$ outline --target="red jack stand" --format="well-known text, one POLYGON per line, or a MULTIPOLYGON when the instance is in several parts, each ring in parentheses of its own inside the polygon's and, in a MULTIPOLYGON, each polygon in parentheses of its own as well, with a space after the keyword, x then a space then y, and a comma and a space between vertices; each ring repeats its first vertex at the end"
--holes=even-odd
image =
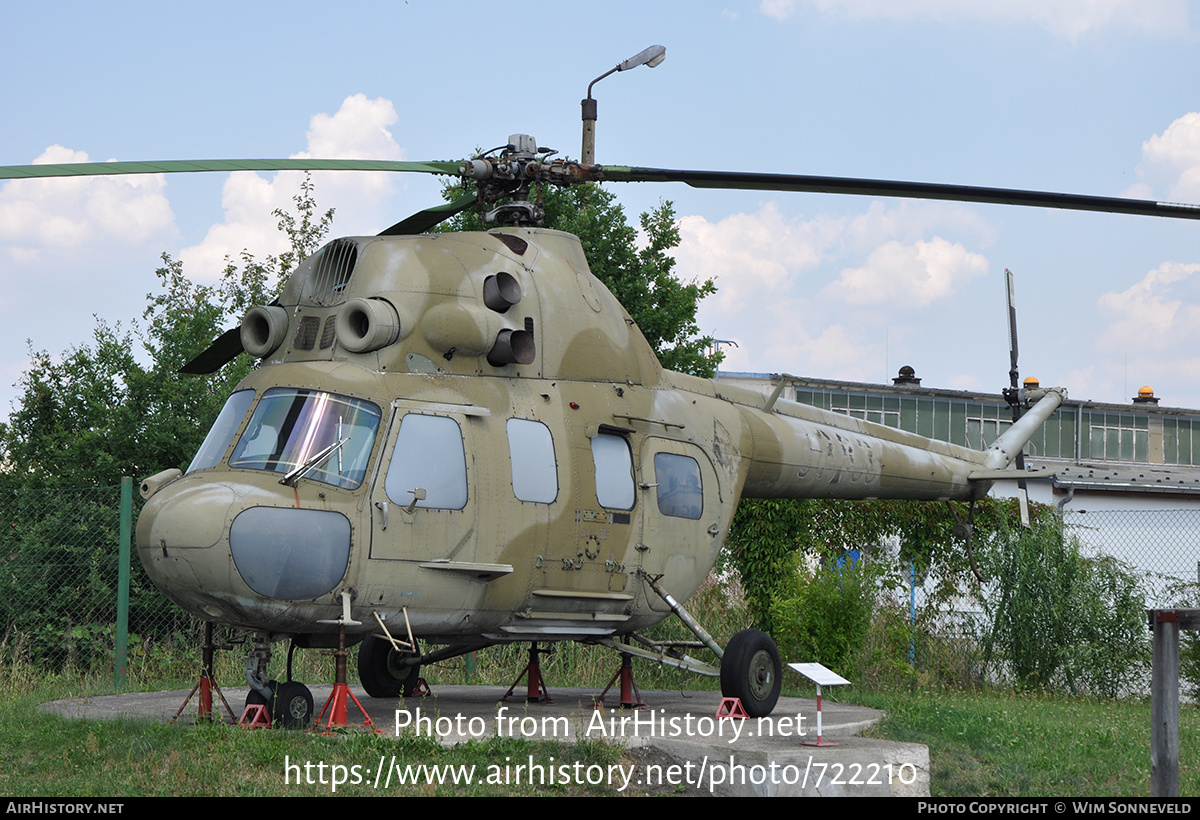
POLYGON ((634 680, 633 674, 632 657, 623 653, 621 666, 598 698, 596 708, 604 709, 604 697, 620 678, 621 706, 622 708, 645 709, 646 705, 634 680))
POLYGON ((717 720, 726 719, 749 719, 749 715, 746 712, 739 698, 733 697, 723 697, 715 716, 717 720))
POLYGON ((554 702, 545 686, 540 671, 539 654, 551 654, 554 650, 538 650, 536 642, 531 642, 531 647, 529 653, 529 662, 519 675, 502 699, 506 701, 513 693, 524 676, 528 675, 526 699, 526 703, 540 703, 553 704, 554 702))
POLYGON ((316 728, 328 731, 335 728, 344 728, 347 724, 348 700, 352 701, 364 718, 363 726, 377 733, 382 733, 375 725, 366 711, 347 686, 347 658, 349 653, 345 648, 345 628, 342 624, 339 628, 339 638, 338 649, 332 653, 335 658, 335 685, 315 723, 316 728), (323 723, 327 711, 329 715, 328 721, 323 723))
POLYGON ((172 722, 178 719, 199 690, 200 695, 197 719, 211 721, 213 717, 213 710, 212 691, 216 691, 232 723, 237 721, 234 713, 212 675, 214 649, 213 638, 213 622, 205 622, 205 642, 202 647, 202 668, 199 682, 193 688, 179 709, 172 718, 172 722))

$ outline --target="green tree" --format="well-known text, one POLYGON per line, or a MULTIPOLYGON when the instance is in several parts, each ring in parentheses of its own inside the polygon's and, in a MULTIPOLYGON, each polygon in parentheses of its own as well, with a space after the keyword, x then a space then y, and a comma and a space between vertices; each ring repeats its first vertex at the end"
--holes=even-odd
POLYGON ((214 285, 197 284, 185 275, 182 262, 163 254, 163 265, 156 272, 161 290, 148 295, 142 326, 127 330, 98 318, 91 343, 80 344, 56 359, 44 351, 31 351, 32 364, 18 382, 22 393, 6 423, 0 426, 0 448, 4 457, 0 481, 12 487, 84 487, 116 485, 125 474, 140 478, 171 467, 186 468, 233 386, 254 366, 249 357, 239 356, 211 376, 181 375, 178 369, 201 352, 252 305, 270 303, 288 271, 318 247, 331 226, 333 211, 318 215, 312 183, 307 178, 294 198, 296 213, 274 212, 290 242, 289 251, 260 260, 244 250, 239 263, 229 259, 220 281, 214 285), (145 356, 134 354, 139 345, 145 356))
POLYGON ((1002 525, 989 546, 993 580, 983 600, 990 621, 983 642, 985 660, 997 662, 1002 672, 1009 672, 1019 688, 1044 689, 1062 682, 1072 691, 1116 697, 1142 682, 1150 650, 1145 623, 1145 591, 1135 569, 1109 557, 1088 558, 1076 537, 1065 532, 1059 521, 1040 522, 1030 529, 1002 525))
MULTIPOLYGON (((571 233, 579 237, 592 273, 606 285, 626 309, 657 354, 663 367, 711 379, 723 355, 712 351, 713 337, 700 335, 695 315, 701 300, 717 292, 714 280, 684 282, 676 275, 672 251, 681 242, 672 202, 664 202, 651 212, 641 214, 640 223, 645 245, 639 249, 638 232, 628 221, 624 210, 612 192, 593 183, 566 187, 547 186, 541 194, 545 214, 544 227, 571 233)), ((475 231, 488 229, 475 211, 466 211, 438 227, 442 231, 475 231)), ((447 189, 447 199, 462 195, 458 189, 447 189)))
MULTIPOLYGON (((306 180, 295 199, 296 213, 274 212, 291 248, 261 261, 245 251, 238 262, 230 260, 216 285, 197 284, 186 277, 181 262, 163 254, 158 291, 148 295, 142 325, 130 330, 97 318, 91 340, 54 357, 44 351, 31 351, 31 365, 20 380, 21 396, 7 422, 0 426, 0 517, 6 524, 0 536, 0 620, 0 661, 32 661, 50 668, 85 668, 111 659, 111 610, 116 582, 117 495, 113 489, 123 476, 143 477, 171 467, 186 468, 233 386, 254 366, 249 357, 241 355, 210 376, 180 375, 179 368, 201 352, 251 305, 271 302, 286 273, 319 246, 330 226, 332 210, 318 216, 311 182, 306 180)), ((159 633, 180 614, 151 585, 136 561, 130 589, 130 625, 133 633, 159 633)))

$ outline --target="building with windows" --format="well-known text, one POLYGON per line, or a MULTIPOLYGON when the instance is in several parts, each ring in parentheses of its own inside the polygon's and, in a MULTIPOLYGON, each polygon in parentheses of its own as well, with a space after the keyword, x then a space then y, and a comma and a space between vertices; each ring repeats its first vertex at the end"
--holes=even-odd
MULTIPOLYGON (((1090 504, 1125 509, 1200 504, 1200 411, 1160 406, 1148 387, 1128 404, 1117 405, 1070 398, 1056 411, 1026 447, 1026 468, 1052 471, 1052 477, 1030 483, 1030 497, 1043 503, 1077 503, 1076 494, 1082 493, 1090 504)), ((911 367, 905 366, 890 385, 785 376, 790 383, 782 395, 798 402, 978 450, 985 448, 1012 424, 1012 411, 1002 395, 935 388, 923 385, 911 367)), ((718 381, 769 393, 781 376, 738 372, 720 372, 718 381)), ((992 494, 1011 495, 1014 488, 1000 482, 992 494)))
MULTIPOLYGON (((1027 482, 1030 500, 1058 507, 1067 525, 1093 553, 1110 555, 1147 572, 1149 603, 1171 604, 1174 581, 1200 581, 1200 410, 1160 406, 1152 391, 1145 387, 1126 405, 1068 398, 1025 448, 1025 467, 1044 476, 1027 482)), ((904 367, 890 385, 785 376, 789 383, 782 395, 794 401, 975 449, 983 449, 1012 424, 1012 410, 1002 395, 935 388, 923 384, 911 367, 904 367)), ((770 393, 782 378, 777 375, 721 371, 717 381, 770 393)), ((993 485, 992 496, 1011 497, 1017 495, 1017 481, 1002 481, 993 485)))

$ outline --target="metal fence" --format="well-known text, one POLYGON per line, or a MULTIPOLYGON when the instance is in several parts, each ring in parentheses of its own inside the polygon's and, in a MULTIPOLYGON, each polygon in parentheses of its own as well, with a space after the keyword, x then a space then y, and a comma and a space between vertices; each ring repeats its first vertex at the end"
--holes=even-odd
POLYGON ((132 481, 127 479, 124 486, 80 489, 0 489, 0 674, 17 667, 32 667, 48 673, 114 671, 121 682, 130 640, 138 649, 171 640, 174 634, 194 631, 193 621, 172 605, 152 586, 138 561, 129 559, 133 514, 132 481))
MULTIPOLYGON (((121 486, 89 489, 0 490, 0 676, 16 666, 33 667, 49 673, 116 671, 119 683, 127 663, 137 666, 140 679, 155 679, 155 655, 179 649, 196 655, 203 631, 202 624, 166 600, 150 583, 139 561, 129 556, 129 530, 136 511, 127 498, 123 509, 121 486), (128 652, 126 656, 122 623, 127 623, 128 652), (122 562, 121 540, 127 545, 122 562)), ((1200 509, 1065 512, 1064 531, 1078 538, 1087 556, 1117 558, 1143 578, 1146 607, 1200 606, 1200 509)), ((982 607, 965 596, 947 610, 932 615, 939 619, 935 632, 953 637, 958 645, 969 647, 982 607)), ((920 612, 920 584, 916 585, 913 614, 920 612)), ((910 601, 896 602, 907 609, 910 601)))
POLYGON ((1110 556, 1131 567, 1144 578, 1147 608, 1193 605, 1186 598, 1193 594, 1200 579, 1200 509, 1126 510, 1074 511, 1067 509, 1064 513, 1064 523, 1067 533, 1078 538, 1086 554, 1092 557, 1110 556))

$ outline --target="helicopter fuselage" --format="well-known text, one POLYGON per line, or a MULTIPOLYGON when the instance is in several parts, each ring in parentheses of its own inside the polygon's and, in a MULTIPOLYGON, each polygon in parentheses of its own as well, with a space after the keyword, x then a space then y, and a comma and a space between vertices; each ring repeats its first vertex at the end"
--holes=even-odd
POLYGON ((553 231, 510 227, 490 233, 340 239, 322 249, 293 273, 276 304, 253 309, 242 325, 242 341, 264 363, 238 386, 186 474, 150 478, 137 531, 138 552, 152 580, 174 601, 200 618, 277 635, 336 634, 346 596, 351 601, 350 633, 378 631, 376 619, 435 643, 583 640, 632 633, 665 618, 671 610, 637 574, 644 569, 683 601, 700 586, 716 559, 740 497, 975 499, 988 491, 979 471, 1007 465, 1008 456, 976 451, 663 369, 625 310, 590 272, 577 238, 553 231))

